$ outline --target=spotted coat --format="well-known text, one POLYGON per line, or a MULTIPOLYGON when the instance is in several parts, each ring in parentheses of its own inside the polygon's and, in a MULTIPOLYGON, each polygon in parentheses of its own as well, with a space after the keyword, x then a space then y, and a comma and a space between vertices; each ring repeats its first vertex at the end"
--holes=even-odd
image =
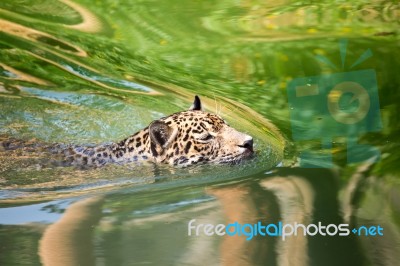
POLYGON ((218 115, 202 111, 200 99, 196 96, 192 107, 187 111, 179 112, 152 122, 149 126, 120 142, 89 147, 85 146, 51 146, 52 152, 62 159, 62 165, 87 166, 102 166, 109 163, 117 163, 121 164, 138 161, 149 161, 157 163, 163 163, 178 166, 186 166, 195 164, 214 163, 237 163, 253 155, 253 141, 251 137, 232 128, 218 115))

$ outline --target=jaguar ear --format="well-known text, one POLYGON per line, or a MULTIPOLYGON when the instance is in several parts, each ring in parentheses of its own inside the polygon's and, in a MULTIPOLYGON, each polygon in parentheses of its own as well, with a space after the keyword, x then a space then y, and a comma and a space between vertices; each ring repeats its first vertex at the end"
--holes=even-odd
POLYGON ((152 122, 149 127, 149 132, 151 143, 151 144, 155 144, 158 148, 163 149, 168 146, 168 145, 176 136, 177 130, 175 130, 169 126, 163 121, 159 120, 155 120, 157 121, 152 122))
POLYGON ((199 97, 196 95, 194 99, 194 101, 190 108, 188 109, 191 110, 202 110, 202 105, 199 97))

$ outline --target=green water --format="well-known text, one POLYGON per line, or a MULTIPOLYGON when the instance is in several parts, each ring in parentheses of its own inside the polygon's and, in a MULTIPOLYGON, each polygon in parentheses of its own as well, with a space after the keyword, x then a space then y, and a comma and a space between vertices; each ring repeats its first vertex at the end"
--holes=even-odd
MULTIPOLYGON (((361 265, 398 265, 400 246, 399 118, 398 114, 400 71, 399 27, 400 7, 396 1, 355 1, 350 4, 345 1, 282 1, 267 3, 263 1, 28 1, 21 0, 0 2, 0 137, 51 143, 95 144, 121 140, 148 125, 151 121, 189 107, 194 95, 200 95, 207 111, 220 114, 234 127, 254 137, 257 158, 240 166, 212 166, 175 169, 168 166, 112 166, 88 170, 43 166, 44 154, 21 151, 10 153, 0 149, 0 265, 361 265), (376 162, 347 163, 347 140, 345 134, 330 138, 332 148, 322 150, 333 154, 333 168, 301 168, 297 157, 304 151, 321 150, 321 139, 298 140, 291 127, 305 121, 294 121, 286 89, 293 79, 362 70, 371 69, 375 72, 381 129, 359 134, 359 143, 379 149, 380 157, 376 162), (350 228, 381 225, 384 229, 384 236, 296 236, 284 241, 277 237, 257 237, 247 242, 244 237, 188 236, 188 222, 193 219, 198 223, 278 223, 298 223, 349 224, 350 228), (351 67, 369 48, 372 56, 351 67), (347 40, 346 57, 341 56, 340 44, 347 40), (322 56, 332 63, 321 62, 322 56)), ((319 129, 321 117, 305 126, 319 129)), ((295 110, 297 114, 307 116, 307 111, 295 110)))

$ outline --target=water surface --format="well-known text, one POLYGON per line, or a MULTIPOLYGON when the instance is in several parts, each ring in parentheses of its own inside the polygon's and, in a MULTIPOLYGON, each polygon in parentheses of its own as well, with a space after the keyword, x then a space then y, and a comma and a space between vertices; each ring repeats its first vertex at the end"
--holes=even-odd
MULTIPOLYGON (((394 1, 356 2, 351 3, 324 1, 312 4, 301 1, 279 1, 275 3, 224 1, 124 1, 35 1, 1 1, 0 9, 0 136, 28 141, 52 143, 95 144, 121 140, 148 125, 151 121, 189 107, 194 95, 200 95, 207 111, 219 114, 234 127, 254 137, 258 158, 238 166, 218 166, 177 169, 166 166, 125 166, 113 165, 98 169, 81 170, 70 167, 42 167, 43 154, 24 151, 9 153, 0 150, 0 265, 55 265, 55 260, 64 265, 217 265, 396 265, 400 252, 399 209, 399 120, 397 115, 399 98, 399 5, 394 1), (340 135, 332 139, 333 169, 300 168, 297 157, 303 151, 321 148, 321 139, 297 141, 291 130, 292 120, 286 91, 288 83, 295 78, 317 76, 347 71, 368 48, 373 54, 350 71, 373 69, 376 74, 382 129, 376 132, 362 133, 360 142, 378 148, 382 157, 376 162, 347 164, 346 138, 340 135), (346 237, 294 237, 286 241, 260 237, 247 241, 242 237, 188 237, 187 224, 192 218, 205 223, 256 222, 348 223, 352 226, 381 225, 385 231, 384 237, 365 237, 354 235, 346 237), (344 65, 339 46, 340 40, 347 40, 347 51, 344 65), (318 57, 329 58, 331 65, 319 61, 318 57)), ((317 119, 308 126, 319 127, 317 119)))

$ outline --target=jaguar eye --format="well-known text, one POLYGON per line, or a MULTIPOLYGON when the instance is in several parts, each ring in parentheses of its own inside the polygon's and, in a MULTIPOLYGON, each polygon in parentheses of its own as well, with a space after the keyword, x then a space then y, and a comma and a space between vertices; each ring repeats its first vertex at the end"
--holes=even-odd
POLYGON ((210 140, 213 138, 214 138, 214 136, 208 133, 206 134, 205 134, 198 139, 205 141, 210 140))

